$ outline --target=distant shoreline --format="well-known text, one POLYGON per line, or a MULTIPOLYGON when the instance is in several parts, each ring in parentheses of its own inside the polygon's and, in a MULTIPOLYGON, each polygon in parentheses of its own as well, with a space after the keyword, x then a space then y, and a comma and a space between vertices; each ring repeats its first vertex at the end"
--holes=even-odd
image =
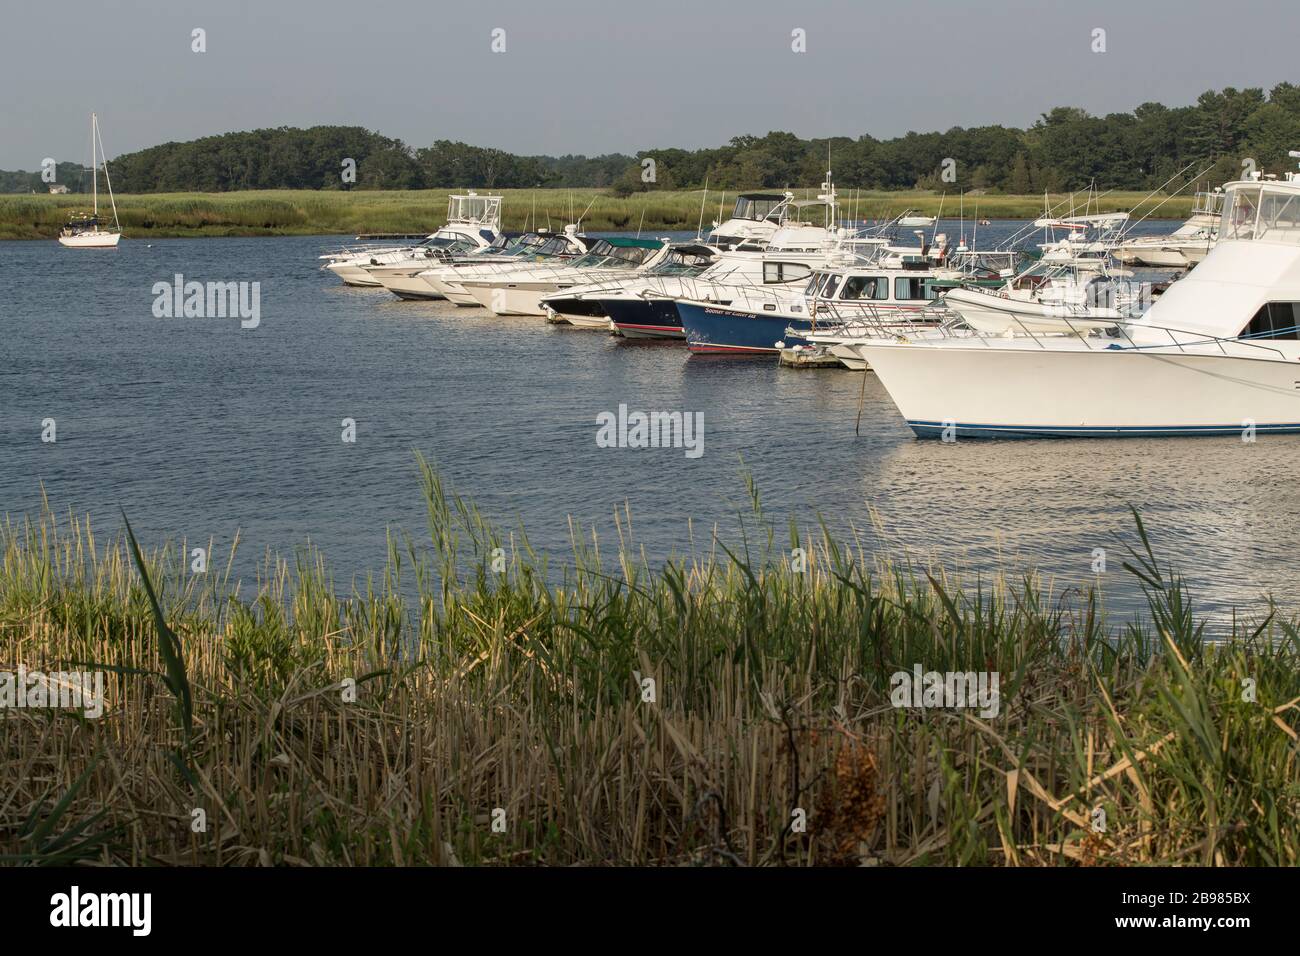
MULTIPOLYGON (((429 233, 444 221, 449 190, 336 191, 292 190, 260 190, 219 193, 165 193, 116 196, 124 238, 246 237, 308 235, 352 236, 365 233, 429 233)), ((607 190, 585 189, 477 190, 504 196, 504 229, 544 228, 556 231, 580 216, 586 231, 695 231, 701 224, 701 199, 705 232, 713 220, 727 218, 738 191, 673 191, 644 192, 621 198, 607 190)), ((942 196, 928 191, 862 191, 840 188, 841 216, 859 221, 887 220, 907 210, 954 219, 1029 219, 1043 215, 1043 195, 942 196)), ((69 216, 88 207, 87 194, 0 194, 0 239, 54 239, 69 216)), ((1190 215, 1192 196, 1154 197, 1138 192, 1111 192, 1087 210, 1092 213, 1126 211, 1138 218, 1156 209, 1153 218, 1184 219, 1190 215)), ((1055 215, 1067 215, 1070 193, 1049 196, 1055 215)), ((1082 213, 1087 194, 1076 193, 1077 212, 1082 213)), ((812 198, 816 190, 797 189, 795 196, 812 198)), ((112 218, 101 200, 101 218, 112 218)))

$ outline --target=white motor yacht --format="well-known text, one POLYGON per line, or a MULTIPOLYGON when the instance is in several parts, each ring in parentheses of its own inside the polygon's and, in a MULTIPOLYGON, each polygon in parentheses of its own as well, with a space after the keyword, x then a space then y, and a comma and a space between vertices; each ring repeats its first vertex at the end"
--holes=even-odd
POLYGON ((448 199, 447 223, 416 246, 362 252, 354 255, 346 253, 323 256, 327 261, 325 268, 337 275, 347 285, 379 288, 382 282, 370 273, 370 268, 407 263, 422 263, 421 268, 428 269, 431 259, 443 259, 449 249, 483 249, 491 245, 499 232, 502 196, 480 196, 470 191, 466 194, 451 195, 448 199))
POLYGON ((1226 185, 1217 241, 1202 263, 1168 289, 1143 315, 1105 330, 1069 329, 1066 333, 998 336, 946 327, 922 334, 882 334, 857 345, 911 428, 921 437, 1238 435, 1249 440, 1258 432, 1300 432, 1300 174, 1288 173, 1283 181, 1256 176, 1226 185))

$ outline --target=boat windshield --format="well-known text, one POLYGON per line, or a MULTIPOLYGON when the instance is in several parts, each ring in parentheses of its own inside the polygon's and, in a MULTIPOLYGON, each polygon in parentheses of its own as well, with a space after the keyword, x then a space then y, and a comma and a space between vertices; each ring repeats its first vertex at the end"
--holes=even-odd
POLYGON ((521 236, 513 237, 503 250, 502 254, 508 256, 527 256, 537 253, 547 242, 546 238, 534 233, 529 233, 521 236))
POLYGON ((572 262, 574 268, 631 268, 639 266, 652 256, 658 250, 637 246, 615 246, 604 240, 599 240, 587 254, 572 262))
POLYGON ((668 257, 648 270, 648 274, 661 275, 687 276, 698 275, 711 265, 714 260, 713 256, 697 253, 691 253, 680 250, 674 250, 669 253, 668 257))
POLYGON ((528 250, 527 254, 548 257, 562 255, 572 251, 568 240, 559 236, 552 236, 539 245, 528 250))
POLYGON ((786 202, 785 197, 750 197, 742 196, 737 199, 731 218, 755 221, 764 221, 775 211, 786 202))
POLYGON ((1300 244, 1300 189, 1271 187, 1267 184, 1232 186, 1224 204, 1219 233, 1220 240, 1240 240, 1300 244))

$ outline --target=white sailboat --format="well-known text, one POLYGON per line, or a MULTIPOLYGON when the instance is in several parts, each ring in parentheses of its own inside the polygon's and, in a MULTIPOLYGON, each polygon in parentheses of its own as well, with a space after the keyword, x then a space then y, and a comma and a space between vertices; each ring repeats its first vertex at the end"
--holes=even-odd
POLYGON ((115 248, 122 236, 101 138, 96 113, 91 113, 91 160, 93 183, 93 213, 89 216, 74 216, 61 230, 58 240, 61 245, 76 248, 115 248), (103 158, 105 177, 114 219, 114 230, 101 229, 98 217, 98 158, 103 158))

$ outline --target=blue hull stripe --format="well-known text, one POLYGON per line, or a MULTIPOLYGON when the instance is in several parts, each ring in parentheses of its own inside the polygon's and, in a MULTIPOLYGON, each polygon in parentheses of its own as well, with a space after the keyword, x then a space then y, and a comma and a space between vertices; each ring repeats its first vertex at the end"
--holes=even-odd
MULTIPOLYGON (((1139 426, 1065 426, 999 425, 908 420, 908 424, 919 437, 941 437, 945 429, 952 428, 956 436, 975 437, 1134 437, 1240 435, 1244 430, 1243 425, 1139 426)), ((1300 433, 1300 423, 1255 424, 1255 433, 1300 433)))

